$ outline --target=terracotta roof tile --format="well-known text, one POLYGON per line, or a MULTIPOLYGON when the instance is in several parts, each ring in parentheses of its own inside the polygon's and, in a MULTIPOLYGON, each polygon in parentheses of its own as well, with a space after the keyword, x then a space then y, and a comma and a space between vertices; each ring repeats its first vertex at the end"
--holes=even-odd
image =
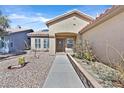
POLYGON ((92 21, 79 31, 80 34, 82 31, 90 26, 95 23, 99 20, 106 16, 107 15, 111 12, 115 10, 117 8, 121 6, 119 5, 113 5, 112 7, 106 10, 105 11, 105 12, 101 14, 97 17, 96 16, 95 20, 92 21))
POLYGON ((49 36, 49 32, 35 31, 37 32, 28 33, 28 36, 49 36))

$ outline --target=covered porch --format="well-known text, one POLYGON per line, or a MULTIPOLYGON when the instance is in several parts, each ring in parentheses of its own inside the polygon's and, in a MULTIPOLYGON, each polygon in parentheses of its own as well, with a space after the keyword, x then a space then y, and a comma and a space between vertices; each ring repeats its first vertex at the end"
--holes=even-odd
POLYGON ((56 33, 55 36, 55 42, 56 40, 55 47, 56 45, 55 50, 57 52, 73 52, 73 49, 75 46, 77 35, 76 33, 67 32, 63 32, 61 33, 56 33))

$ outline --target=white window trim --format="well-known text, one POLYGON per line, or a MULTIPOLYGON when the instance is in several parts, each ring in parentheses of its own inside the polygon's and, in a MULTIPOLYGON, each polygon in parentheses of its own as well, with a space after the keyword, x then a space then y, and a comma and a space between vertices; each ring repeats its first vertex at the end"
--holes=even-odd
POLYGON ((41 47, 41 39, 39 38, 35 38, 35 49, 40 49, 41 47))
POLYGON ((49 38, 44 38, 43 41, 44 45, 43 43, 43 47, 44 49, 48 49, 49 47, 49 38))

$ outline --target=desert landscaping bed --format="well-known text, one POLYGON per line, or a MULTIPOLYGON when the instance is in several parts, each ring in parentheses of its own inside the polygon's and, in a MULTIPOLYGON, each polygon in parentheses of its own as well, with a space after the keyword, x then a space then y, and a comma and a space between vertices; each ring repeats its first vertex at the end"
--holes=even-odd
POLYGON ((25 87, 31 88, 35 88, 42 87, 44 83, 50 69, 54 59, 54 56, 51 56, 47 53, 49 52, 37 52, 37 56, 34 56, 34 52, 30 52, 27 54, 21 55, 25 57, 26 62, 27 62, 29 63, 24 66, 24 67, 17 69, 8 69, 8 67, 14 65, 18 65, 18 58, 19 56, 12 58, 11 56, 11 59, 1 61, 0 64, 0 87, 13 88, 11 87, 16 88, 14 87, 19 88, 27 88, 25 87))
POLYGON ((85 70, 89 72, 89 74, 95 78, 101 86, 105 87, 106 88, 124 87, 124 85, 123 85, 119 82, 117 82, 117 80, 120 76, 118 75, 120 75, 119 71, 116 70, 102 63, 98 62, 90 62, 84 59, 80 59, 73 56, 74 59, 84 68, 85 68, 85 70))

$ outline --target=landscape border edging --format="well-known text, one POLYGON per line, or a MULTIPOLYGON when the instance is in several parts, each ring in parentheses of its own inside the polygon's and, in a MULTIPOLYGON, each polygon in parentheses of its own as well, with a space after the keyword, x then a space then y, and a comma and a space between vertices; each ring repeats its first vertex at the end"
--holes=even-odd
POLYGON ((67 55, 74 68, 82 82, 86 88, 102 88, 102 87, 90 74, 78 63, 77 62, 68 52, 67 55))

